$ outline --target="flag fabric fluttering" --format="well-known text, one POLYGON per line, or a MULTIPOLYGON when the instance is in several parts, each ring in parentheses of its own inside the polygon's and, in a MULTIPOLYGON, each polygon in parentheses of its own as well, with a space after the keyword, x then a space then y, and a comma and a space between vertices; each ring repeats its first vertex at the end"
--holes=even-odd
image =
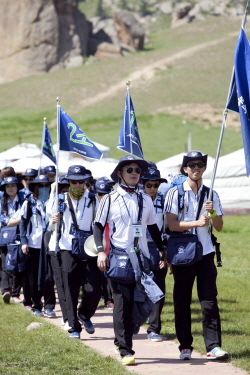
POLYGON ((231 86, 231 90, 229 94, 228 101, 226 107, 227 109, 237 113, 239 113, 238 99, 237 94, 236 85, 235 76, 235 72, 234 72, 231 86))
POLYGON ((136 157, 140 159, 144 159, 139 135, 135 113, 131 97, 130 98, 129 90, 127 90, 126 98, 125 103, 125 108, 119 138, 117 148, 136 157))
POLYGON ((43 142, 42 153, 48 157, 50 159, 51 159, 54 164, 56 164, 56 158, 51 138, 47 125, 45 123, 44 128, 44 138, 43 142))
POLYGON ((101 159, 103 155, 99 149, 95 145, 78 126, 68 115, 60 106, 60 140, 59 145, 60 143, 59 149, 61 150, 73 152, 85 157, 93 159, 101 159))
POLYGON ((241 126, 246 166, 247 177, 250 175, 250 47, 248 39, 243 28, 242 27, 236 47, 235 54, 234 62, 235 74, 235 83, 237 95, 238 103, 238 109, 240 116, 241 126))

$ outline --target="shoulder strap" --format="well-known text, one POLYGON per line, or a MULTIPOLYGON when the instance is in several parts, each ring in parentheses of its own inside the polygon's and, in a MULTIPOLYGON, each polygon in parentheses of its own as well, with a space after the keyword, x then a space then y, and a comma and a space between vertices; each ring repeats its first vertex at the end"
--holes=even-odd
POLYGON ((204 203, 205 193, 209 191, 209 190, 210 189, 205 186, 203 186, 200 197, 198 209, 196 217, 196 220, 198 220, 201 210, 203 203, 204 203))
POLYGON ((71 214, 72 220, 74 224, 75 229, 78 230, 79 230, 79 229, 76 219, 75 214, 72 203, 71 199, 69 195, 69 193, 67 193, 67 198, 69 206, 69 210, 71 214))
POLYGON ((107 222, 110 209, 111 203, 111 198, 109 193, 108 195, 109 203, 108 210, 105 223, 104 228, 107 222))
POLYGON ((142 193, 139 193, 139 197, 138 202, 139 206, 138 217, 138 221, 141 221, 143 209, 143 200, 142 193))
POLYGON ((183 210, 184 206, 184 195, 185 193, 183 188, 183 184, 179 184, 181 185, 177 185, 178 191, 178 210, 181 211, 183 210))

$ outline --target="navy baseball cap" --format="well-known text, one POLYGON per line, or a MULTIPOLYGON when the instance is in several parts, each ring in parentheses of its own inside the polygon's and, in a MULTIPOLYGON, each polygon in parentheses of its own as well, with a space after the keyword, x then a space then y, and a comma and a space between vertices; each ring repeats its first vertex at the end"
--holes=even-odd
POLYGON ((64 177, 70 180, 82 180, 88 177, 86 174, 86 168, 81 165, 74 165, 69 167, 67 175, 64 177))
POLYGON ((36 177, 38 175, 38 171, 37 169, 29 168, 28 168, 23 175, 24 176, 36 177))
POLYGON ((36 177, 35 176, 35 180, 30 182, 29 186, 29 190, 32 192, 34 192, 35 185, 37 184, 46 183, 51 185, 53 183, 49 181, 49 177, 46 175, 40 175, 36 177))
POLYGON ((51 174, 56 174, 56 171, 55 166, 46 166, 44 169, 44 173, 51 174))
POLYGON ((95 183, 94 187, 94 191, 98 192, 99 193, 106 194, 110 193, 112 189, 109 183, 103 179, 101 178, 99 178, 95 183))
POLYGON ((16 184, 18 188, 18 190, 22 190, 20 189, 24 188, 24 185, 20 182, 18 178, 13 176, 8 176, 10 177, 6 177, 2 182, 0 186, 0 191, 5 191, 5 185, 10 184, 16 184))

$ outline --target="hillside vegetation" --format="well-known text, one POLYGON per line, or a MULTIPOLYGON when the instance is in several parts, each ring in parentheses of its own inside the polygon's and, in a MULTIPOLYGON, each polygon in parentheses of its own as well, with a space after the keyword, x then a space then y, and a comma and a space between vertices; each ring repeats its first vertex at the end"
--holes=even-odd
MULTIPOLYGON (((43 118, 47 118, 53 140, 56 143, 56 97, 61 96, 61 106, 78 124, 92 140, 105 144, 111 148, 111 157, 119 158, 124 154, 116 149, 124 107, 127 80, 131 80, 131 94, 134 105, 145 158, 155 162, 185 150, 187 132, 192 131, 192 147, 215 156, 219 135, 222 116, 226 101, 233 63, 234 51, 242 18, 214 17, 202 22, 197 22, 173 29, 169 28, 169 16, 161 16, 155 24, 151 26, 150 43, 142 52, 134 53, 127 57, 106 61, 95 61, 88 59, 82 67, 32 77, 6 84, 0 86, 0 125, 1 133, 0 152, 14 145, 19 141, 40 144, 43 118), (201 119, 196 111, 206 105, 213 109, 209 118, 201 119), (187 128, 182 125, 183 119, 187 121, 187 128), (183 104, 187 105, 187 110, 181 111, 183 104)), ((242 147, 241 133, 239 127, 238 115, 229 113, 230 124, 235 125, 228 127, 223 142, 222 153, 226 154, 242 147)))

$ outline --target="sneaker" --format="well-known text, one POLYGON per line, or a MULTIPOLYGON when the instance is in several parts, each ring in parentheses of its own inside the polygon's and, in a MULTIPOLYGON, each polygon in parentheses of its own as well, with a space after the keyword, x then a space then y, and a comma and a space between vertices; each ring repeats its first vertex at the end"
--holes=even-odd
POLYGON ((133 334, 138 334, 140 330, 140 326, 139 325, 135 325, 134 329, 133 334))
POLYGON ((78 317, 79 321, 81 322, 82 326, 86 331, 87 333, 92 334, 95 332, 94 326, 93 325, 91 321, 92 320, 86 321, 86 322, 82 320, 82 319, 78 317))
POLYGON ((27 305, 23 307, 26 309, 24 310, 31 311, 32 311, 32 306, 31 305, 27 305))
POLYGON ((110 310, 112 310, 114 309, 114 303, 108 303, 103 307, 110 310))
POLYGON ((71 333, 69 337, 70 338, 80 339, 80 333, 76 331, 75 331, 71 333))
POLYGON ((133 356, 134 355, 129 354, 128 355, 121 357, 121 363, 124 365, 135 365, 135 360, 133 356))
POLYGON ((162 337, 158 334, 153 332, 150 332, 147 336, 148 339, 154 342, 161 342, 163 341, 162 337))
POLYGON ((228 354, 227 352, 223 350, 219 347, 217 347, 213 348, 209 353, 208 351, 206 358, 210 360, 210 359, 214 360, 212 359, 218 359, 222 360, 227 359, 229 355, 228 354))
POLYGON ((56 317, 56 313, 51 309, 44 309, 44 315, 49 318, 54 318, 56 317))
POLYGON ((23 301, 19 298, 21 297, 11 297, 11 301, 16 303, 20 303, 23 301))
POLYGON ((64 330, 67 331, 72 328, 70 327, 68 321, 66 321, 64 325, 64 330))
POLYGON ((33 313, 33 315, 41 317, 45 316, 44 315, 42 312, 42 311, 35 309, 33 313))
POLYGON ((65 324, 63 317, 61 319, 61 325, 64 326, 65 324))
POLYGON ((183 349, 182 351, 181 349, 180 355, 180 359, 185 360, 189 360, 191 359, 192 351, 189 349, 183 349))
POLYGON ((114 350, 115 354, 120 355, 119 345, 118 347, 116 344, 114 350))
POLYGON ((8 291, 9 292, 5 292, 3 295, 3 300, 5 303, 9 303, 10 301, 11 295, 10 297, 10 292, 8 291))

